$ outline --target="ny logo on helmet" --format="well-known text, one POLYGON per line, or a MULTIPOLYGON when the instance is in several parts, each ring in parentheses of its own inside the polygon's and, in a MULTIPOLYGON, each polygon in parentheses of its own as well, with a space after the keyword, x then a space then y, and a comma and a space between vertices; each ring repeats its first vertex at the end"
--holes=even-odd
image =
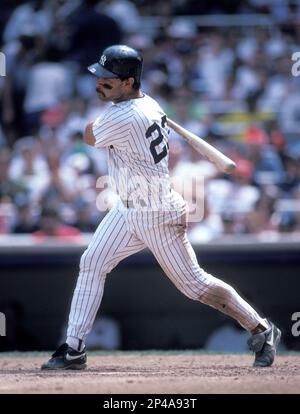
POLYGON ((106 59, 107 59, 105 55, 102 55, 100 59, 100 63, 103 67, 104 66, 106 59))

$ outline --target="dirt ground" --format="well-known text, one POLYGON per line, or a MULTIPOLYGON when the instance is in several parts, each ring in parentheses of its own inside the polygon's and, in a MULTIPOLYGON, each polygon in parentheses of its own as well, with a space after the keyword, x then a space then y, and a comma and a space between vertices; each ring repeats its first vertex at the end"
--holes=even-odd
POLYGON ((193 353, 172 354, 163 352, 150 354, 121 352, 123 353, 95 355, 91 353, 88 357, 88 369, 84 371, 49 372, 40 370, 41 363, 48 359, 48 355, 4 355, 0 357, 0 393, 14 394, 19 393, 34 394, 38 393, 55 394, 74 393, 121 394, 175 394, 244 393, 300 393, 300 355, 277 356, 273 367, 260 369, 251 367, 253 359, 251 355, 209 355, 193 353))

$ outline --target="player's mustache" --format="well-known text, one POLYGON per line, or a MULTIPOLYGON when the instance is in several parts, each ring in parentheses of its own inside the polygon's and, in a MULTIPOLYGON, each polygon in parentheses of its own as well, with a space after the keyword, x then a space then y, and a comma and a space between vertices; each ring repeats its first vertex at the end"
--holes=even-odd
MULTIPOLYGON (((104 85, 100 85, 105 89, 111 89, 114 87, 108 84, 102 84, 104 85)), ((102 90, 98 87, 96 87, 96 90, 99 94, 101 91, 102 90)))

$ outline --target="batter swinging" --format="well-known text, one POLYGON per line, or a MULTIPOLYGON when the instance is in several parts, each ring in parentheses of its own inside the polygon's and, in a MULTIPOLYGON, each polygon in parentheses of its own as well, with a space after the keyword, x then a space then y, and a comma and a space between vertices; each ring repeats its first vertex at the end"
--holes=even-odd
POLYGON ((110 211, 101 222, 80 261, 80 271, 71 306, 66 343, 60 346, 49 361, 42 365, 42 369, 84 369, 86 365, 85 340, 91 329, 102 299, 106 276, 123 259, 147 247, 151 250, 164 272, 181 292, 191 299, 196 300, 215 308, 238 321, 242 326, 252 334, 248 342, 250 349, 255 352, 254 366, 264 367, 272 365, 281 334, 280 330, 268 320, 262 318, 231 286, 207 273, 199 266, 193 249, 187 238, 186 228, 187 222, 187 206, 181 196, 170 188, 168 166, 168 128, 166 122, 166 115, 156 101, 142 92, 140 87, 143 59, 136 50, 124 45, 116 45, 105 49, 98 62, 87 68, 97 77, 96 88, 99 98, 103 101, 112 103, 103 115, 87 125, 84 137, 85 143, 100 148, 107 147, 109 174, 113 179, 121 200, 110 211))

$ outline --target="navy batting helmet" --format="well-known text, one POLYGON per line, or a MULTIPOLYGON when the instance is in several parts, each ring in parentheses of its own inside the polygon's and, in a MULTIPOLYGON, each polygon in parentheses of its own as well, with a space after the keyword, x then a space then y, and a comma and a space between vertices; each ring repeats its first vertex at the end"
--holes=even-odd
POLYGON ((139 83, 141 76, 143 64, 143 59, 137 50, 134 49, 125 45, 115 45, 109 47, 104 50, 100 57, 99 62, 95 63, 88 67, 88 69, 90 72, 98 77, 105 78, 125 78, 134 77, 139 83))

